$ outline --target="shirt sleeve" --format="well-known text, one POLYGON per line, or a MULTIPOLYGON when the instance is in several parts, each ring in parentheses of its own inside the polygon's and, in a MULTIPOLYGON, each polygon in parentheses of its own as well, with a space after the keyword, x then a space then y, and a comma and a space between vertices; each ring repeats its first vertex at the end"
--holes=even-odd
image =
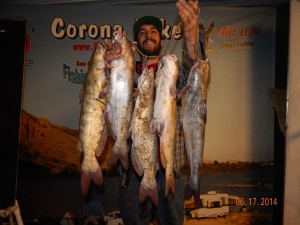
MULTIPOLYGON (((190 69, 191 69, 195 62, 195 59, 190 58, 188 52, 187 54, 187 49, 186 44, 183 45, 182 58, 182 62, 180 62, 178 66, 179 68, 179 74, 177 84, 177 93, 186 85, 189 74, 190 69)), ((199 42, 200 52, 202 56, 203 60, 207 59, 206 49, 205 38, 205 34, 204 34, 201 32, 199 32, 199 42)))

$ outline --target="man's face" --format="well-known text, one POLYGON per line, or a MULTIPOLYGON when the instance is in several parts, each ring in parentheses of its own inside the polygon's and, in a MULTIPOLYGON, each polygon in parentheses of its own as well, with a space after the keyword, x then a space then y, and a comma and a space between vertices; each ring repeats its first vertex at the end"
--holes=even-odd
POLYGON ((159 32, 155 26, 151 24, 145 24, 140 27, 137 37, 138 41, 138 47, 142 53, 148 56, 155 56, 159 55, 160 51, 162 47, 162 41, 160 37, 160 33, 159 32))

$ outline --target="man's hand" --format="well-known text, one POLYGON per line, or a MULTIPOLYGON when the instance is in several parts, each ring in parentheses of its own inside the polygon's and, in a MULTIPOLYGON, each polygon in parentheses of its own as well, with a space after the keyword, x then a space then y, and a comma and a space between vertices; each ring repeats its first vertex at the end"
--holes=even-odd
POLYGON ((122 50, 120 44, 116 42, 114 43, 111 42, 107 39, 105 39, 103 43, 103 44, 106 48, 105 58, 106 64, 108 68, 111 68, 111 61, 112 61, 116 59, 120 59, 122 56, 122 50))
POLYGON ((183 23, 183 36, 186 42, 187 49, 189 53, 191 58, 194 58, 196 55, 195 49, 197 41, 197 32, 198 28, 197 26, 198 16, 200 12, 200 8, 198 6, 198 0, 187 0, 189 1, 183 0, 178 0, 176 4, 177 9, 178 7, 179 15, 183 23))

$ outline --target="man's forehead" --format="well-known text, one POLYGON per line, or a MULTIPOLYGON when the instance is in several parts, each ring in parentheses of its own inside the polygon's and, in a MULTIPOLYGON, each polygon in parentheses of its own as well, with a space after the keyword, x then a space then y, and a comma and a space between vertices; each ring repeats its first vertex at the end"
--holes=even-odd
POLYGON ((158 30, 155 25, 151 24, 144 24, 140 26, 139 31, 147 29, 154 29, 158 31, 158 30))

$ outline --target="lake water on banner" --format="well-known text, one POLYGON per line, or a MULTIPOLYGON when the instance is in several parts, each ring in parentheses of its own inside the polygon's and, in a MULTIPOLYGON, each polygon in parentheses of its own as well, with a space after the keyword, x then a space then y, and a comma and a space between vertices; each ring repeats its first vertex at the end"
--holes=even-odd
MULTIPOLYGON (((80 177, 52 177, 50 178, 35 178, 19 179, 18 184, 18 195, 17 199, 19 203, 23 220, 29 220, 34 219, 44 215, 57 218, 62 218, 66 212, 71 212, 77 217, 82 217, 84 208, 87 199, 84 199, 80 190, 80 177)), ((273 177, 272 170, 264 170, 262 171, 256 171, 245 173, 231 173, 201 174, 201 194, 205 194, 209 191, 215 191, 218 193, 226 193, 244 198, 244 203, 240 204, 247 204, 247 208, 262 210, 273 210, 270 202, 266 205, 262 205, 262 200, 267 204, 264 199, 273 197, 273 193, 272 189, 273 177), (256 202, 254 203, 255 198, 256 202)), ((89 201, 100 201, 104 207, 104 212, 108 212, 118 210, 117 199, 120 179, 117 175, 113 177, 105 177, 105 183, 103 187, 99 188, 93 188, 92 194, 89 197, 89 201)), ((235 208, 240 210, 240 206, 235 208)))

